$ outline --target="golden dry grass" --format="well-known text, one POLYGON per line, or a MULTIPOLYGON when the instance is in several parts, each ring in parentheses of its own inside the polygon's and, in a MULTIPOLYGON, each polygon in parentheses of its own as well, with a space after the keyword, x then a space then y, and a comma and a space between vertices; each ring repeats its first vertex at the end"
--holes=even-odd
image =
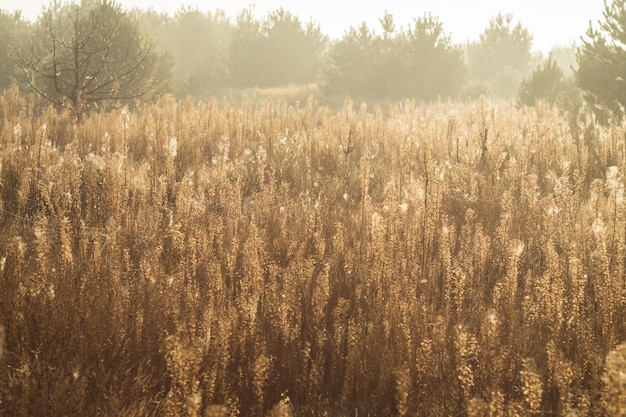
POLYGON ((39 114, 33 101, 10 89, 0 101, 0 414, 14 416, 105 415, 140 416, 262 415, 291 413, 273 408, 287 391, 297 416, 425 416, 600 415, 624 409, 623 344, 626 337, 626 310, 625 125, 600 127, 584 114, 572 125, 550 108, 517 109, 504 102, 439 103, 420 107, 408 101, 381 112, 348 102, 336 113, 310 102, 298 108, 275 102, 215 100, 201 104, 164 98, 158 104, 93 113, 77 126, 69 114, 48 109, 39 114))

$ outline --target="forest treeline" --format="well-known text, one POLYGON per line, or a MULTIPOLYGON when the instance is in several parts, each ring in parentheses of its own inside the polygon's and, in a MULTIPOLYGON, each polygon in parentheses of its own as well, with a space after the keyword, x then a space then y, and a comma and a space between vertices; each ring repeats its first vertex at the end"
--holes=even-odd
MULTIPOLYGON (((178 97, 191 96, 202 99, 234 89, 307 86, 320 97, 335 98, 340 102, 348 95, 356 99, 393 101, 410 97, 422 102, 450 98, 463 100, 476 97, 516 98, 520 104, 532 105, 538 98, 574 110, 582 104, 582 90, 619 93, 624 87, 610 85, 611 71, 619 71, 620 54, 616 55, 606 38, 620 38, 619 14, 624 12, 624 0, 606 4, 606 20, 597 30, 591 26, 583 43, 555 47, 548 56, 533 50, 533 34, 511 15, 499 14, 492 18, 477 40, 462 44, 454 43, 439 18, 430 14, 418 16, 406 27, 398 27, 388 12, 379 19, 379 28, 364 23, 348 29, 340 39, 330 39, 315 21, 306 21, 282 7, 259 18, 252 8, 243 9, 237 16, 228 16, 222 11, 205 12, 196 8, 182 7, 173 15, 151 10, 124 10, 115 2, 107 0, 85 0, 78 4, 52 2, 34 23, 27 21, 18 13, 0 12, 0 91, 15 83, 29 86, 52 98, 67 84, 60 96, 77 105, 79 96, 105 76, 107 65, 135 56, 134 66, 111 71, 103 89, 97 86, 94 102, 104 93, 130 99, 148 92, 153 95, 172 93, 178 97), (106 49, 106 56, 114 56, 109 47, 114 42, 134 46, 117 53, 119 59, 107 63, 94 59, 95 51, 106 49), (71 56, 65 77, 50 53, 64 48, 71 56), (148 80, 149 89, 130 83, 114 86, 117 81, 140 70, 136 80, 148 80), (85 54, 68 44, 71 38, 78 45, 88 45, 101 38, 103 47, 95 46, 85 54), (616 63, 613 68, 597 69, 594 63, 606 61, 607 53, 616 63), (94 75, 73 66, 77 62, 87 62, 97 69, 94 75), (72 33, 70 28, 82 25, 82 32, 72 33), (98 18, 106 8, 109 20, 98 18), (617 24, 610 28, 612 15, 617 24)), ((613 110, 619 110, 620 96, 591 100, 595 104, 602 102, 613 110)))

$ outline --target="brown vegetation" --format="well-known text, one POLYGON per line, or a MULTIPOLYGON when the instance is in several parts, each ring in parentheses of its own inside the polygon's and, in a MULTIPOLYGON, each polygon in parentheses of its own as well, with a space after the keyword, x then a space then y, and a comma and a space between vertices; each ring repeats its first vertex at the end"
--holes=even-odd
POLYGON ((311 102, 297 108, 273 102, 178 102, 166 97, 155 105, 90 114, 78 126, 70 114, 49 109, 38 115, 31 102, 10 89, 0 101, 0 414, 13 416, 106 415, 290 415, 292 408, 273 408, 287 391, 297 415, 426 416, 599 415, 624 409, 624 355, 626 300, 625 270, 626 228, 624 187, 626 125, 599 127, 583 115, 570 124, 550 108, 518 109, 505 102, 442 103, 416 107, 411 101, 380 112, 348 103, 336 114, 311 102))

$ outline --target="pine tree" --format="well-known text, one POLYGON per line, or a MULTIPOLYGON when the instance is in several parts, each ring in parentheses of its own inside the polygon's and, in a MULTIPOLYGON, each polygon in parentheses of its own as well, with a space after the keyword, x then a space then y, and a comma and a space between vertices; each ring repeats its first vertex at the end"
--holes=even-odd
POLYGON ((533 106, 538 100, 542 99, 550 104, 554 104, 563 87, 564 77, 563 71, 549 55, 548 59, 535 69, 530 76, 526 78, 521 82, 518 93, 518 102, 523 105, 533 106))
POLYGON ((626 101, 626 0, 615 0, 610 3, 605 2, 605 8, 603 14, 603 21, 599 22, 599 28, 595 29, 591 24, 582 40, 582 45, 579 49, 577 55, 578 69, 576 73, 577 84, 585 93, 585 98, 596 111, 601 111, 604 115, 611 113, 617 117, 623 117, 626 101))
POLYGON ((481 33, 479 41, 470 43, 467 48, 467 56, 472 78, 476 80, 487 83, 494 95, 507 98, 515 96, 522 78, 528 74, 532 67, 532 45, 533 39, 530 31, 519 23, 513 25, 513 16, 509 14, 499 14, 490 20, 488 27, 481 33))

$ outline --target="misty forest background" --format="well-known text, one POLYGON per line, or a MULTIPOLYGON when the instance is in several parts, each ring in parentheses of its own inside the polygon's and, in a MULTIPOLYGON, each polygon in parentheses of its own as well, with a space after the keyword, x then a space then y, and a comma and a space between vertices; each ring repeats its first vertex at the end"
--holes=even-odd
MULTIPOLYGON (((152 10, 135 9, 124 12, 141 27, 143 42, 158 54, 157 80, 149 94, 157 96, 170 92, 180 98, 190 96, 201 99, 251 88, 256 95, 280 95, 281 99, 304 102, 311 95, 325 105, 340 105, 347 94, 358 100, 383 103, 411 97, 421 102, 452 98, 462 100, 484 96, 509 99, 516 98, 520 104, 531 105, 540 98, 567 110, 577 109, 582 103, 576 80, 577 44, 555 46, 548 55, 533 50, 533 34, 511 15, 498 14, 492 18, 478 40, 462 44, 454 44, 438 16, 427 14, 415 18, 409 27, 397 27, 391 14, 381 15, 379 28, 365 24, 347 29, 341 39, 330 39, 315 21, 306 21, 287 10, 279 9, 257 18, 252 8, 243 9, 237 16, 228 16, 222 11, 204 12, 194 8, 182 7, 173 16, 152 10)), ((15 58, 19 50, 27 50, 41 33, 48 12, 53 15, 67 13, 72 9, 53 2, 35 23, 27 21, 18 14, 0 10, 0 92, 13 84, 27 86, 15 58)))

